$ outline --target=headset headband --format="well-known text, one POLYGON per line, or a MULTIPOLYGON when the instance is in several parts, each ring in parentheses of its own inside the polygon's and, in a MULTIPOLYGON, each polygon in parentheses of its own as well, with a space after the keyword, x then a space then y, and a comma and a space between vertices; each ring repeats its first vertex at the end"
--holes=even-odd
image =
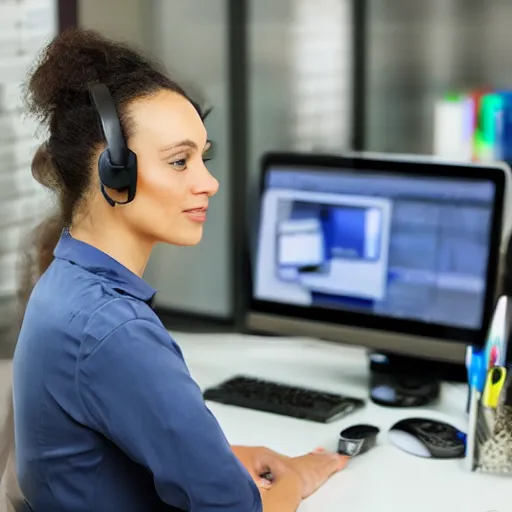
POLYGON ((122 132, 116 107, 109 91, 106 85, 102 83, 97 83, 89 86, 89 91, 91 99, 98 112, 104 136, 105 137, 111 162, 114 166, 126 166, 128 157, 128 149, 122 132))

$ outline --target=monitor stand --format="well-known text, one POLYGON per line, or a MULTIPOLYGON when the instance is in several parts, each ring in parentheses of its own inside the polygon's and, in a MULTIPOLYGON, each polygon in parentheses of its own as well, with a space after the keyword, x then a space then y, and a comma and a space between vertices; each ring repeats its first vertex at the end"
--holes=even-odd
POLYGON ((371 352, 369 356, 370 368, 370 397, 373 402, 379 405, 391 407, 417 407, 429 405, 439 398, 442 380, 465 382, 467 378, 464 364, 447 363, 382 352, 371 352))

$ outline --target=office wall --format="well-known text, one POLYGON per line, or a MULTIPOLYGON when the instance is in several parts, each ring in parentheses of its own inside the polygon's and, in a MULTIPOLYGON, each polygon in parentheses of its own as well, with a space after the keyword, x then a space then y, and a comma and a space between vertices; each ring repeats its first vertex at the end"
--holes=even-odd
POLYGON ((159 307, 224 318, 232 316, 230 188, 229 108, 228 85, 228 47, 227 0, 221 0, 158 0, 146 4, 150 7, 149 24, 152 28, 151 49, 166 66, 175 78, 183 84, 208 106, 214 107, 206 122, 209 138, 213 141, 215 158, 207 165, 220 183, 219 193, 211 200, 203 239, 197 247, 187 248, 157 246, 151 259, 144 277, 159 290, 156 303, 159 307))
POLYGON ((214 107, 206 123, 210 138, 214 141, 216 158, 209 165, 212 172, 219 180, 221 185, 218 195, 212 200, 204 237, 199 246, 191 248, 160 246, 156 248, 146 270, 145 278, 159 290, 156 302, 157 307, 225 318, 232 314, 230 263, 231 253, 229 207, 230 187, 229 178, 227 42, 227 6, 225 0, 186 0, 80 0, 79 21, 81 26, 96 29, 113 38, 125 40, 142 48, 163 63, 175 79, 189 88, 197 98, 214 107))
POLYGON ((125 40, 140 47, 147 47, 148 37, 145 30, 145 26, 147 11, 147 1, 141 0, 78 0, 78 22, 81 27, 97 30, 109 37, 125 40))

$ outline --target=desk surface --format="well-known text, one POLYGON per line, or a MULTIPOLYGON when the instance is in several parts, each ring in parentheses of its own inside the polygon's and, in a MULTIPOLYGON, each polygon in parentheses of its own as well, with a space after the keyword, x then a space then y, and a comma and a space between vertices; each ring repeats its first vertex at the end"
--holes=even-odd
MULTIPOLYGON (((369 402, 365 408, 337 422, 325 425, 213 403, 207 404, 220 422, 231 444, 252 445, 263 445, 288 455, 299 455, 320 446, 334 451, 338 434, 344 427, 358 423, 373 423, 381 428, 378 446, 368 453, 354 459, 344 471, 336 475, 321 489, 301 505, 300 512, 411 512, 505 512, 512 509, 512 479, 466 472, 461 459, 444 461, 423 459, 406 454, 390 444, 387 439, 387 431, 392 424, 404 417, 421 416, 445 420, 466 431, 467 418, 465 414, 466 395, 464 385, 444 384, 440 402, 434 407, 418 409, 400 410, 379 407, 369 402)), ((272 338, 227 334, 196 334, 174 333, 174 337, 182 348, 193 377, 203 389, 239 373, 366 398, 368 394, 368 368, 364 350, 305 339, 272 338)))

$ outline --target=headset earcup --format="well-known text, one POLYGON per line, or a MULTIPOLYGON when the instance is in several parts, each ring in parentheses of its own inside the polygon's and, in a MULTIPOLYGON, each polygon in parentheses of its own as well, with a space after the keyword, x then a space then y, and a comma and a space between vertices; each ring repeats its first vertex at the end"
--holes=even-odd
POLYGON ((127 178, 129 178, 128 173, 124 172, 124 167, 116 166, 111 163, 110 155, 108 149, 105 149, 101 154, 98 162, 100 181, 106 187, 115 190, 121 190, 125 188, 129 185, 127 178))
MULTIPOLYGON (((99 176, 103 194, 105 197, 106 195, 104 188, 109 188, 113 190, 128 192, 128 198, 124 203, 129 203, 134 199, 136 190, 137 174, 137 162, 136 155, 130 151, 128 155, 127 166, 121 166, 113 165, 111 161, 109 150, 105 149, 100 155, 98 162, 99 176)), ((109 202, 107 198, 108 203, 112 205, 112 198, 109 202)))

